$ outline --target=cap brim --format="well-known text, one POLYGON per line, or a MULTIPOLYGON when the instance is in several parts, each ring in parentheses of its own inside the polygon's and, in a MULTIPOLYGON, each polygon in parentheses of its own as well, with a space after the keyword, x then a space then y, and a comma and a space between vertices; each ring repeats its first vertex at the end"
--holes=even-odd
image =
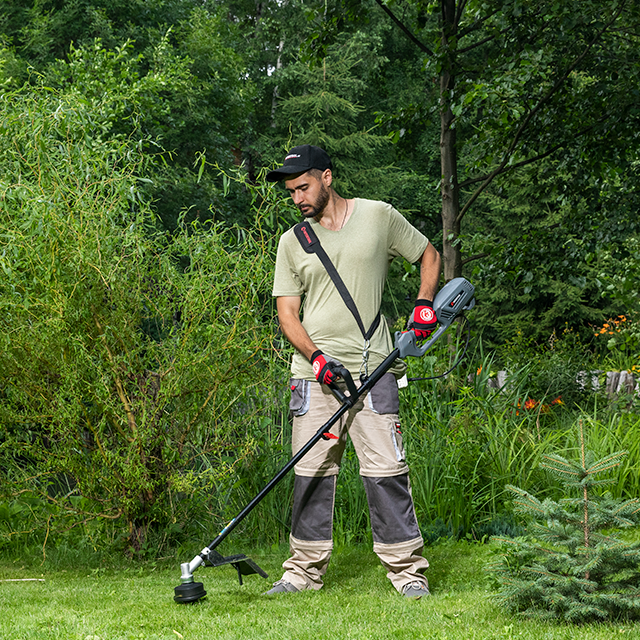
POLYGON ((294 174, 301 174, 309 171, 311 167, 303 167, 291 165, 287 165, 275 170, 273 170, 267 173, 265 178, 267 181, 274 182, 284 179, 288 176, 294 174))

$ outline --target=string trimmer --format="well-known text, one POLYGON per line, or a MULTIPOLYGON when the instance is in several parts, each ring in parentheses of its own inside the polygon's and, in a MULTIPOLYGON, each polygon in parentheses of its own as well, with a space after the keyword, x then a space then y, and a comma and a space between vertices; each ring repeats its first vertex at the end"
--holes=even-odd
POLYGON ((471 309, 475 305, 474 288, 465 278, 455 278, 444 286, 435 297, 433 307, 440 326, 424 344, 418 345, 413 331, 395 333, 395 348, 370 376, 361 380, 361 386, 357 388, 349 372, 344 368, 339 372, 346 385, 347 394, 336 385, 331 385, 331 390, 341 403, 340 408, 289 461, 245 507, 236 517, 229 522, 214 540, 189 562, 181 564, 181 584, 174 589, 174 600, 179 603, 188 603, 197 601, 206 595, 202 582, 194 582, 193 573, 201 564, 216 567, 230 564, 236 569, 240 585, 242 585, 242 576, 256 573, 265 578, 269 576, 256 563, 244 554, 223 556, 215 550, 220 544, 309 451, 321 439, 327 439, 331 427, 356 403, 360 396, 368 392, 391 367, 397 359, 409 356, 420 357, 424 355, 463 311, 471 309))

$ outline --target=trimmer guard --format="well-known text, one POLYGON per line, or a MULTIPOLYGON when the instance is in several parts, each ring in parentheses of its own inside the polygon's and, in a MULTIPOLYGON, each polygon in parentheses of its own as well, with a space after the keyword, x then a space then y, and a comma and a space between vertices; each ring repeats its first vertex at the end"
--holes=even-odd
POLYGON ((248 575, 257 574, 264 578, 268 578, 268 574, 252 560, 243 554, 227 556, 223 556, 218 552, 211 549, 205 559, 205 564, 214 567, 222 566, 226 564, 231 564, 237 571, 240 586, 243 584, 242 575, 248 575))

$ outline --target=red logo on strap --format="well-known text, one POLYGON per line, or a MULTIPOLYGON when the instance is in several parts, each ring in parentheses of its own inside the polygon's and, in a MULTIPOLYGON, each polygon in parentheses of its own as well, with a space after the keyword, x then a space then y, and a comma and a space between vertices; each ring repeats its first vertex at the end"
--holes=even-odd
POLYGON ((435 315, 433 310, 429 307, 425 307, 420 310, 419 316, 421 321, 426 323, 433 322, 435 315))
POLYGON ((315 376, 317 376, 321 366, 320 362, 317 359, 313 364, 313 372, 315 376))

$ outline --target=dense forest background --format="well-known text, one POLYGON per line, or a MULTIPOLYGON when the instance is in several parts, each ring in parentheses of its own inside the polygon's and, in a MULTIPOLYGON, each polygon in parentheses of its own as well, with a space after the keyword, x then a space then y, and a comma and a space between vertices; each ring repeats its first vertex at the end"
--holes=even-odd
MULTIPOLYGON (((332 154, 339 194, 390 201, 434 242, 444 259, 443 282, 461 274, 476 285, 478 304, 473 313, 474 339, 481 363, 465 369, 527 371, 541 403, 545 394, 580 397, 568 385, 579 369, 611 367, 639 372, 640 250, 640 6, 636 0, 321 0, 109 0, 4 0, 0 12, 0 411, 5 499, 2 516, 8 539, 57 524, 59 531, 94 522, 103 540, 107 530, 137 551, 145 548, 152 528, 163 540, 178 538, 194 508, 217 520, 245 484, 247 496, 286 454, 286 402, 281 393, 289 352, 277 332, 269 285, 277 236, 298 219, 281 186, 266 185, 262 176, 293 144, 316 143, 332 154), (540 349, 552 352, 553 364, 541 364, 540 349), (106 527, 109 522, 126 522, 126 533, 106 527)), ((399 328, 414 304, 416 267, 397 260, 391 268, 383 310, 399 328)), ((434 389, 434 404, 445 395, 461 412, 437 419, 473 424, 456 391, 434 389)), ((424 513, 429 523, 452 511, 445 504, 424 513)), ((284 500, 272 519, 286 528, 288 506, 284 500)), ((519 407, 525 391, 504 405, 519 407)))
POLYGON ((637 304, 633 255, 637 256, 638 8, 635 2, 578 2, 559 5, 533 1, 477 2, 442 0, 438 2, 201 2, 195 0, 138 2, 8 2, 2 3, 2 86, 6 92, 27 86, 39 92, 45 88, 107 108, 101 127, 103 135, 137 138, 152 161, 144 191, 163 229, 174 232, 179 220, 205 219, 245 224, 250 214, 246 188, 226 189, 220 172, 200 172, 202 158, 226 171, 241 166, 252 182, 292 144, 307 142, 324 146, 335 159, 339 190, 345 195, 389 200, 422 228, 444 254, 446 279, 464 274, 481 287, 482 309, 476 318, 489 338, 502 341, 512 335, 515 327, 540 339, 565 325, 583 326, 629 310, 630 302, 637 304))

